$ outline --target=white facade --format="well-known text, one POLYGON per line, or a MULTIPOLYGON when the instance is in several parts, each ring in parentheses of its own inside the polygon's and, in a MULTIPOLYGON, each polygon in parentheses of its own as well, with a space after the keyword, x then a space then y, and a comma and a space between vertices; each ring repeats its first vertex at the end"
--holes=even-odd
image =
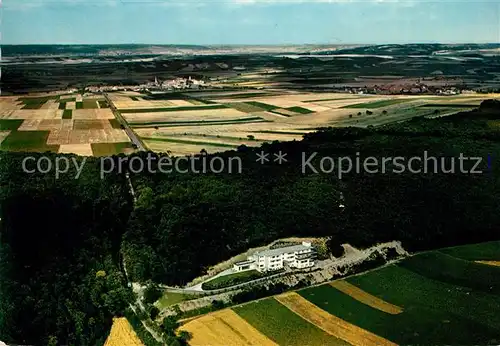
POLYGON ((273 249, 271 249, 256 253, 245 261, 236 263, 233 267, 235 271, 240 271, 254 269, 260 272, 273 271, 282 269, 286 267, 301 269, 314 266, 314 259, 315 251, 310 242, 302 242, 302 244, 273 249))

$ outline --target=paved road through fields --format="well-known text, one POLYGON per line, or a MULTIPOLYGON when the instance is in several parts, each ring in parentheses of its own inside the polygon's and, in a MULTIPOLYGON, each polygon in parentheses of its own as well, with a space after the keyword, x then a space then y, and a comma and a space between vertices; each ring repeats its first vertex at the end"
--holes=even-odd
POLYGON ((133 143, 135 144, 140 151, 145 151, 147 150, 140 139, 130 127, 126 120, 122 117, 121 113, 117 110, 111 99, 108 97, 107 93, 104 93, 105 100, 106 100, 109 105, 111 110, 118 121, 120 123, 132 142, 133 143))

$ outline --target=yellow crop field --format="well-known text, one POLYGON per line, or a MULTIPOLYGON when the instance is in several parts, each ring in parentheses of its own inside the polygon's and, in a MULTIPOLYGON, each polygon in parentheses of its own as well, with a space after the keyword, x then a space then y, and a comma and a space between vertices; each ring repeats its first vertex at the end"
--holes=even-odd
POLYGON ((229 309, 225 309, 208 315, 192 320, 181 327, 180 329, 189 332, 192 337, 188 343, 192 346, 204 346, 229 345, 234 346, 245 345, 268 346, 278 345, 261 333, 233 311, 229 309))
POLYGON ((379 298, 374 296, 352 284, 351 284, 346 281, 342 280, 330 283, 331 286, 346 294, 359 301, 369 306, 384 312, 391 314, 398 314, 404 310, 398 306, 389 303, 379 298))
POLYGON ((62 116, 63 110, 43 109, 25 109, 23 110, 17 110, 6 112, 2 112, 1 119, 60 119, 62 116))
POLYGON ((122 317, 120 318, 114 318, 112 327, 109 335, 104 345, 105 346, 145 346, 138 337, 132 328, 132 327, 126 318, 122 317))
POLYGON ((290 292, 275 297, 276 300, 298 315, 302 318, 315 325, 328 333, 353 345, 362 346, 370 346, 374 345, 383 346, 395 346, 396 344, 388 340, 332 315, 321 309, 298 294, 294 292, 290 292))
POLYGON ((72 153, 83 156, 92 156, 93 154, 92 149, 90 144, 69 144, 65 145, 60 145, 58 153, 72 153))
POLYGON ((500 268, 500 261, 486 261, 482 260, 484 261, 474 261, 477 263, 489 265, 494 266, 499 266, 500 268))
POLYGON ((201 109, 199 110, 177 111, 156 112, 146 113, 124 113, 122 114, 128 122, 149 122, 182 121, 211 121, 233 119, 249 118, 249 114, 232 109, 201 109))

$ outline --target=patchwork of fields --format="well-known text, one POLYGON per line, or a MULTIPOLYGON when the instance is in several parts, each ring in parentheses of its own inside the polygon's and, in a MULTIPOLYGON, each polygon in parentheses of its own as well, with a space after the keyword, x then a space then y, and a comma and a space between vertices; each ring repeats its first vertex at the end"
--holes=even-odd
POLYGON ((150 150, 169 153, 174 156, 194 154, 198 153, 203 149, 210 153, 234 149, 243 144, 247 146, 260 146, 263 142, 300 140, 305 133, 315 131, 318 127, 339 126, 374 126, 421 116, 433 117, 442 116, 477 107, 482 100, 493 97, 492 95, 472 96, 463 95, 451 97, 425 96, 392 96, 343 94, 339 93, 286 92, 257 90, 238 91, 207 90, 195 92, 173 93, 137 96, 124 93, 115 93, 111 95, 112 101, 125 119, 150 150))
POLYGON ((88 156, 110 155, 120 153, 130 153, 134 151, 128 137, 114 116, 105 100, 96 96, 68 95, 52 95, 36 97, 0 97, 0 146, 1 150, 18 151, 32 151, 39 152, 50 151, 62 153, 71 153, 88 156))
MULTIPOLYGON (((196 154, 203 150, 211 153, 235 149, 240 145, 260 146, 263 142, 301 140, 304 134, 321 127, 338 126, 375 126, 410 119, 414 117, 438 117, 477 107, 480 102, 500 95, 459 95, 450 97, 430 96, 409 96, 359 95, 343 93, 321 93, 288 91, 238 90, 230 91, 221 90, 186 92, 174 92, 162 94, 143 94, 136 92, 117 92, 108 94, 113 105, 148 149, 177 156, 196 154)), ((94 156, 133 152, 132 144, 102 95, 82 94, 20 97, 0 97, 0 143, 3 150, 22 151, 52 151, 94 156)))
POLYGON ((418 344, 422 345, 445 344, 500 344, 500 268, 495 263, 500 263, 500 241, 450 248, 418 254, 395 264, 345 279, 248 303, 199 317, 189 321, 180 328, 192 334, 191 345, 312 345, 392 345, 418 344))

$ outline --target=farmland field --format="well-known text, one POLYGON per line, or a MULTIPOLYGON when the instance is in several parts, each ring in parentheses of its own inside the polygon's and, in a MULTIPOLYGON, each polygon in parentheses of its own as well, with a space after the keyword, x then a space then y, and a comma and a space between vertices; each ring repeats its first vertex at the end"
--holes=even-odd
MULTIPOLYGON (((498 278, 500 273, 500 267, 479 263, 475 263, 476 259, 487 261, 498 261, 500 241, 450 248, 418 254, 396 263, 372 271, 329 283, 233 307, 234 311, 257 330, 271 340, 280 345, 409 345, 445 345, 499 344, 500 339, 500 298, 498 278)), ((197 338, 197 345, 209 341, 195 330, 191 330, 197 338)))
POLYGON ((14 151, 32 151, 39 152, 50 151, 62 153, 72 153, 80 155, 94 155, 91 145, 100 144, 107 147, 109 155, 123 152, 132 153, 128 137, 116 122, 115 118, 110 109, 98 109, 98 99, 92 96, 78 97, 62 97, 51 95, 49 96, 25 97, 18 98, 14 97, 0 97, 1 108, 0 113, 0 128, 2 141, 1 150, 14 151), (124 142, 129 143, 124 150, 119 144, 124 142), (109 148, 117 148, 117 151, 110 151, 109 148), (77 98, 83 100, 77 102, 77 98))
MULTIPOLYGON (((266 92, 233 88, 221 91, 175 92, 164 94, 143 94, 136 92, 110 93, 110 100, 150 150, 181 155, 197 154, 203 149, 213 153, 235 148, 242 144, 249 146, 258 146, 265 142, 300 140, 304 134, 322 127, 356 126, 360 127, 377 126, 419 117, 442 117, 475 107, 483 100, 499 96, 495 94, 477 95, 459 95, 444 97, 426 95, 411 96, 360 95, 347 93, 319 92, 284 92, 277 90, 266 92)), ((65 145, 63 151, 79 148, 78 152, 88 152, 88 147, 74 145, 101 143, 122 143, 129 140, 107 103, 100 95, 78 95, 24 97, 20 98, 1 97, 0 125, 3 131, 50 131, 46 145, 65 145), (60 121, 47 122, 56 119, 60 121)), ((7 139, 8 148, 13 148, 12 139, 7 139)), ((17 136, 10 133, 6 136, 17 136)))
POLYGON ((138 337, 130 324, 125 317, 115 318, 109 335, 105 342, 104 346, 142 346, 144 345, 138 337))
POLYGON ((273 346, 277 344, 257 330, 232 310, 226 309, 214 313, 200 318, 186 324, 180 329, 187 331, 193 335, 192 339, 189 342, 191 346, 222 345, 252 345, 273 346))
POLYGON ((274 299, 268 299, 251 303, 238 307, 232 309, 254 327, 279 345, 301 346, 306 345, 349 345, 349 344, 329 334, 313 324, 303 319, 284 306, 274 299))
POLYGON ((473 109, 472 101, 464 101, 473 98, 476 103, 493 95, 444 97, 430 96, 400 96, 360 95, 343 93, 281 92, 277 91, 269 92, 243 91, 235 89, 235 91, 208 91, 183 93, 179 92, 160 95, 136 97, 137 102, 122 94, 113 94, 111 98, 126 120, 146 143, 150 150, 174 153, 178 155, 197 154, 209 144, 219 144, 218 152, 226 146, 231 147, 240 145, 257 146, 270 141, 301 140, 302 134, 314 131, 321 127, 360 126, 358 127, 377 126, 418 117, 441 117, 465 110, 461 105, 470 104, 467 108, 473 109), (190 143, 181 143, 177 140, 184 140, 190 143), (250 142, 245 140, 248 138, 255 138, 250 142))

